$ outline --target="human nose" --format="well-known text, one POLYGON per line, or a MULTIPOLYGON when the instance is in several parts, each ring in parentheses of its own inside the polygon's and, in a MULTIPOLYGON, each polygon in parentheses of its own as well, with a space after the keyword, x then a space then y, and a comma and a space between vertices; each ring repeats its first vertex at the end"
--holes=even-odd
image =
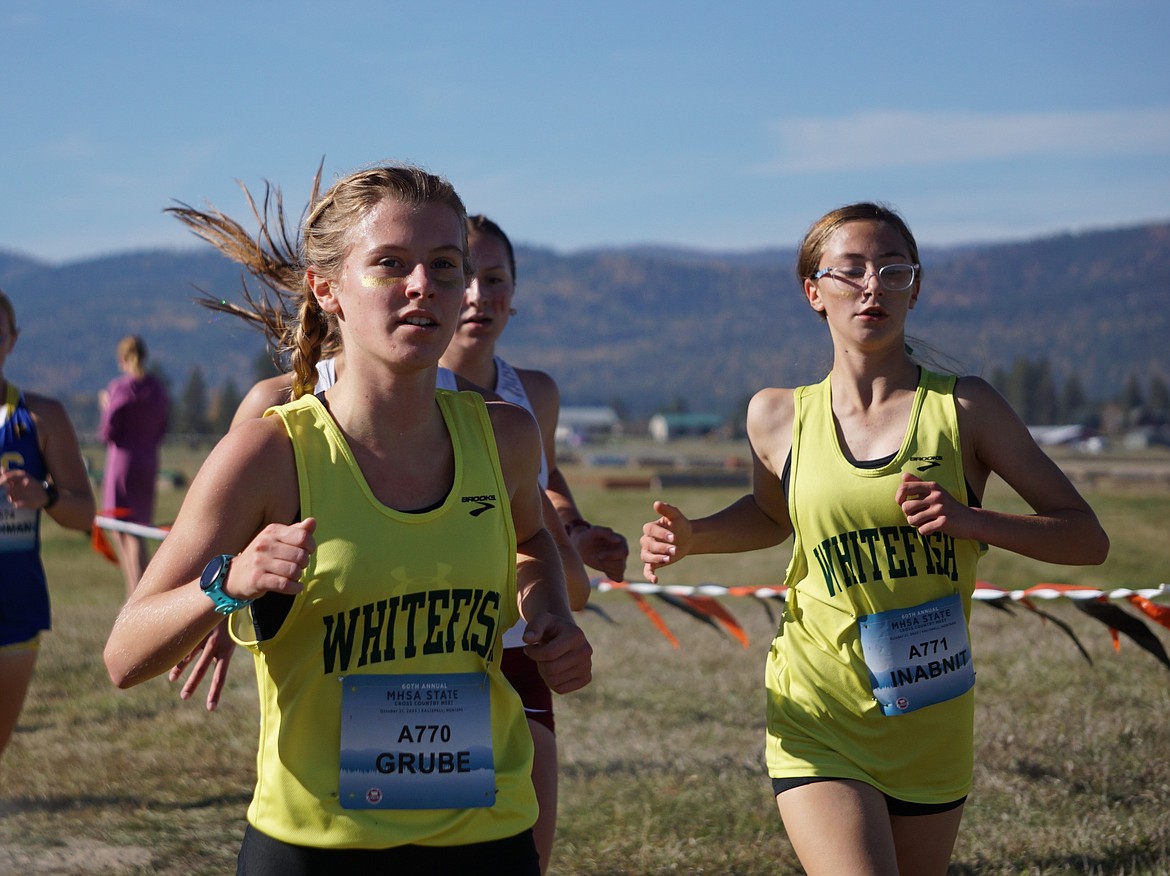
POLYGON ((407 277, 406 292, 409 297, 426 297, 434 294, 434 280, 430 275, 425 264, 419 262, 407 277))
POLYGON ((876 295, 885 291, 881 281, 880 272, 878 269, 869 270, 857 283, 862 294, 870 293, 872 288, 872 294, 876 295))

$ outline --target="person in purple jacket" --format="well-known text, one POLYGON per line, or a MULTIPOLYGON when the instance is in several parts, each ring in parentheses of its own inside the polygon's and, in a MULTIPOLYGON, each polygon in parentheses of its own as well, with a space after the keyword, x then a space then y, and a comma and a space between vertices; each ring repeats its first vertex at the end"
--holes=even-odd
MULTIPOLYGON (((106 463, 102 479, 102 514, 145 525, 152 525, 161 445, 167 426, 169 403, 164 384, 158 377, 145 371, 147 352, 145 344, 139 336, 127 336, 120 341, 117 348, 118 365, 123 374, 110 382, 100 396, 101 410, 100 437, 107 445, 106 463)), ((147 544, 145 539, 128 533, 110 532, 111 537, 117 546, 128 595, 136 588, 147 562, 147 544)))

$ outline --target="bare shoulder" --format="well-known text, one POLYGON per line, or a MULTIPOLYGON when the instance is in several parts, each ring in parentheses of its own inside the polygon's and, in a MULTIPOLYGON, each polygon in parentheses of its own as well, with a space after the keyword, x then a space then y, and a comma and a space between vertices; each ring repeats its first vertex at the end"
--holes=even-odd
POLYGON ((295 375, 291 371, 256 382, 246 395, 244 399, 252 399, 258 402, 262 401, 267 403, 267 407, 283 404, 291 400, 293 383, 295 375))
POLYGON ((957 377, 954 393, 956 398, 961 404, 976 404, 992 402, 1004 403, 1001 395, 983 378, 971 375, 957 377))
POLYGON ((293 373, 286 373, 259 381, 252 386, 241 401, 233 418, 233 427, 245 420, 259 418, 268 408, 286 403, 292 399, 293 373))
POLYGON ((233 428, 214 446, 204 465, 225 466, 231 468, 266 471, 273 465, 280 466, 289 462, 295 463, 291 440, 280 418, 276 416, 250 418, 233 428))
POLYGON ((960 425, 965 428, 989 426, 998 427, 1007 423, 1013 423, 1019 419, 1004 397, 984 379, 976 376, 962 376, 956 382, 954 394, 959 413, 960 425))
POLYGON ((506 401, 486 401, 486 406, 498 444, 520 443, 526 445, 531 444, 534 452, 538 451, 540 445, 539 432, 536 422, 530 413, 524 408, 506 401))
POLYGON ((38 440, 43 452, 56 448, 67 449, 69 454, 80 453, 77 449, 78 441, 76 431, 65 407, 59 400, 48 396, 26 392, 25 401, 39 436, 38 440))
POLYGON ((82 458, 77 433, 67 411, 61 402, 51 397, 25 392, 25 401, 37 433, 37 440, 47 468, 60 485, 72 489, 82 489, 88 484, 88 478, 82 458))
POLYGON ((794 413, 794 391, 790 388, 766 388, 756 392, 749 403, 747 418, 749 432, 754 426, 766 430, 773 430, 791 425, 794 413))
POLYGON ((64 406, 58 399, 35 393, 25 391, 24 398, 29 411, 33 416, 35 420, 42 420, 49 424, 68 418, 64 406))
POLYGON ((499 401, 500 397, 493 391, 480 386, 455 373, 454 375, 456 387, 459 391, 468 391, 477 393, 483 397, 486 401, 499 401))
POLYGON ((209 492, 215 497, 214 501, 226 503, 228 507, 259 499, 259 504, 271 509, 284 509, 283 513, 272 518, 288 517, 290 522, 295 515, 298 493, 295 456, 291 440, 280 418, 275 415, 242 422, 228 432, 215 446, 204 462, 192 485, 192 493, 203 495, 209 492))
POLYGON ((486 403, 505 479, 514 490, 514 485, 529 475, 535 483, 542 451, 540 430, 534 418, 526 409, 506 401, 490 401, 486 403))
POLYGON ((1034 468, 1048 459, 1036 444, 1026 425, 1003 396, 984 379, 971 376, 959 378, 954 390, 960 436, 964 450, 964 463, 976 477, 982 477, 981 471, 994 471, 1005 477, 1021 462, 1034 468))
POLYGON ((192 482, 170 533, 159 549, 159 556, 165 556, 164 567, 170 564, 181 570, 177 578, 188 579, 199 567, 189 559, 219 553, 238 553, 269 523, 293 524, 299 517, 300 502, 295 459, 290 439, 279 417, 247 420, 229 431, 210 452, 192 482))
POLYGON ((559 399, 559 389, 554 379, 548 373, 538 370, 516 368, 516 372, 530 399, 535 403, 538 398, 545 399, 559 399))
POLYGON ((794 414, 794 391, 789 388, 767 388, 757 392, 749 403, 746 426, 750 444, 754 453, 767 468, 778 476, 792 447, 792 425, 794 414))
POLYGON ((554 379, 543 371, 524 369, 515 369, 523 386, 541 427, 545 431, 554 431, 559 418, 560 406, 559 389, 554 379))

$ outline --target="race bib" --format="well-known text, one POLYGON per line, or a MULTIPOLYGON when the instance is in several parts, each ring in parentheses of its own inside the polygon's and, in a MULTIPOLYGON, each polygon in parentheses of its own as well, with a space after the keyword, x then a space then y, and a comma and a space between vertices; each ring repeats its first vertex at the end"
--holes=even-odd
POLYGON ((975 679, 965 618, 960 597, 956 594, 906 609, 896 609, 862 617, 858 621, 863 654, 875 698, 886 716, 896 716, 958 697, 973 687, 975 679))
POLYGON ((30 551, 36 548, 38 529, 38 510, 29 508, 16 509, 12 504, 5 489, 0 486, 0 552, 30 551))
POLYGON ((495 781, 491 731, 490 684, 485 672, 417 675, 358 675, 343 677, 339 793, 343 809, 437 809, 491 807, 495 801, 495 781))

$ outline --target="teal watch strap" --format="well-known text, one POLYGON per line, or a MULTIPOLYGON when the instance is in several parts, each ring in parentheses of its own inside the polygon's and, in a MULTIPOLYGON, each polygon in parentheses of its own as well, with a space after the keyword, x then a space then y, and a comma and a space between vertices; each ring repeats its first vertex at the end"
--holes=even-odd
POLYGON ((204 569, 200 579, 200 586, 203 591, 214 603, 214 609, 217 613, 228 615, 252 603, 253 600, 238 600, 225 593, 222 586, 226 581, 234 556, 225 554, 213 558, 204 569))

